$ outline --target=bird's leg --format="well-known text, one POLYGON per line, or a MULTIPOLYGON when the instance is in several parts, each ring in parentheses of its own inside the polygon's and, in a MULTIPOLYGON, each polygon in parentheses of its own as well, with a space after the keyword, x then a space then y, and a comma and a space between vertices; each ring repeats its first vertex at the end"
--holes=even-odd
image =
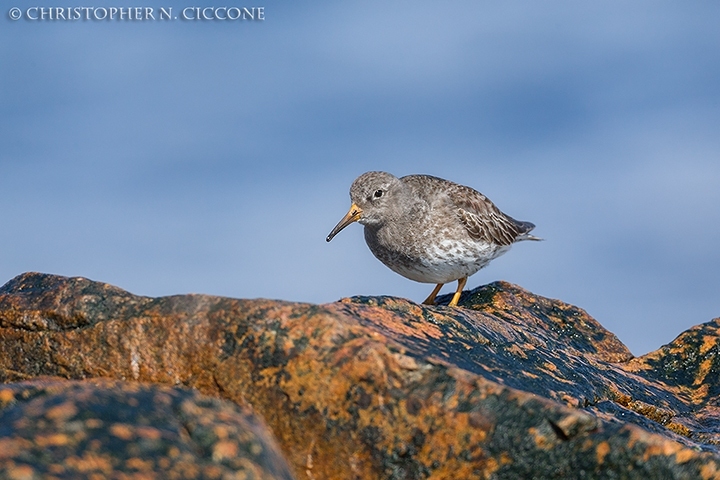
POLYGON ((423 304, 428 305, 434 305, 435 303, 435 299, 438 293, 444 284, 442 283, 438 283, 434 289, 428 297, 423 303, 423 304))
POLYGON ((458 286, 456 291, 452 299, 447 306, 452 307, 456 307, 457 305, 461 295, 464 287, 467 282, 467 277, 464 277, 458 280, 458 286))

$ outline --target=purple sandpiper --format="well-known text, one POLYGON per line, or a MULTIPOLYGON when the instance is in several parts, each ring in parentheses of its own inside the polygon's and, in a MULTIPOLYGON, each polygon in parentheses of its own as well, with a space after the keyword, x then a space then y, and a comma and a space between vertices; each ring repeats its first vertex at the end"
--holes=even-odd
POLYGON ((458 280, 458 287, 448 306, 456 306, 468 278, 494 259, 508 251, 513 243, 524 240, 542 240, 528 233, 536 226, 532 223, 516 220, 500 211, 487 197, 472 188, 429 175, 411 175, 398 178, 386 172, 371 171, 363 174, 354 181, 350 189, 351 208, 325 239, 329 242, 345 227, 356 221, 363 225, 366 243, 375 257, 398 274, 417 282, 438 284, 423 304, 433 305, 443 284, 458 280))

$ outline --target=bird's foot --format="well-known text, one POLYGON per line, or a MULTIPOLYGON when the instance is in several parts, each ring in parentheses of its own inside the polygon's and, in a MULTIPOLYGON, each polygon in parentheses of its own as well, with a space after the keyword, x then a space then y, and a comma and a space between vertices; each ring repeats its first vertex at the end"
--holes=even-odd
POLYGON ((437 295, 444 284, 441 283, 436 285, 436 286, 429 296, 428 296, 426 300, 422 302, 425 305, 435 305, 435 300, 437 295))
POLYGON ((456 291, 448 305, 450 307, 457 307, 458 302, 461 296, 463 289, 467 282, 467 277, 465 277, 458 280, 458 286, 456 291))

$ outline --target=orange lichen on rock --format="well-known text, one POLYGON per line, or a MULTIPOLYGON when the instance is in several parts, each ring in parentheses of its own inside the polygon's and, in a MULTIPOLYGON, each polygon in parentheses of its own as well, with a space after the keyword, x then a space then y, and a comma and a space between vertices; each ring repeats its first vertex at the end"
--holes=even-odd
POLYGON ((596 451, 597 461, 598 465, 602 465, 604 461, 606 456, 610 453, 610 446, 607 441, 603 441, 596 445, 596 451))
POLYGON ((77 381, 44 378, 8 385, 18 402, 10 409, 0 409, 0 424, 13 427, 11 436, 7 430, 0 431, 0 478, 11 478, 19 461, 34 465, 34 478, 50 478, 54 475, 89 478, 99 474, 101 478, 124 478, 142 472, 152 478, 185 478, 193 469, 204 478, 227 478, 244 475, 251 467, 258 479, 292 479, 274 441, 258 417, 248 409, 240 409, 234 404, 203 396, 194 391, 150 384, 141 385, 109 380, 77 381), (27 416, 34 418, 32 422, 12 421, 27 416), (224 431, 223 438, 213 435, 217 431, 224 431))
POLYGON ((34 390, 61 392, 57 378, 45 383, 0 386, 0 415, 22 403, 29 413, 11 425, 18 432, 40 425, 56 429, 69 422, 82 429, 88 451, 73 452, 81 437, 71 432, 51 431, 21 439, 0 439, 0 461, 43 443, 66 451, 67 464, 53 463, 45 471, 68 476, 81 470, 101 474, 121 467, 139 474, 162 471, 218 478, 231 470, 265 478, 289 478, 255 462, 273 448, 273 435, 298 479, 531 478, 570 478, 580 469, 592 477, 648 478, 652 474, 690 478, 708 476, 720 468, 717 454, 719 413, 712 400, 720 394, 717 320, 689 330, 668 346, 636 359, 625 346, 582 309, 536 295, 502 281, 462 293, 459 308, 420 305, 393 297, 355 297, 324 305, 187 295, 159 298, 138 297, 111 286, 78 278, 25 273, 0 289, 0 374, 6 382, 51 375, 83 380, 66 399, 48 405, 21 397, 34 390), (125 406, 135 412, 148 406, 183 418, 180 440, 159 423, 132 423, 110 416, 87 418, 77 406, 119 388, 127 394, 125 406), (268 444, 235 423, 237 412, 184 397, 169 386, 187 386, 257 412, 256 425, 268 427, 268 444), (100 432, 116 441, 145 448, 165 444, 162 454, 144 457, 134 450, 106 452, 100 432), (205 443, 195 451, 180 441, 189 437, 205 443), (146 382, 109 384, 97 377, 146 382))

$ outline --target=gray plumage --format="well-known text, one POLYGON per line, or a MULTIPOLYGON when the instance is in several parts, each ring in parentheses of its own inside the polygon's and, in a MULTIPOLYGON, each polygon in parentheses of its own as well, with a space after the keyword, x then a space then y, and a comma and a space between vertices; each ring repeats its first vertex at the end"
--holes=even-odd
MULTIPOLYGON (((534 227, 533 223, 519 221, 503 213, 485 196, 472 188, 429 175, 411 175, 399 178, 385 172, 367 172, 356 179, 351 186, 350 195, 353 205, 348 213, 326 238, 328 242, 346 226, 355 221, 364 225, 365 240, 372 253, 382 262, 394 271, 415 281, 438 284, 437 291, 443 283, 459 280, 464 285, 465 279, 508 250, 513 243, 524 240, 541 240, 529 233, 534 227)), ((427 299, 434 301, 434 294, 427 299)))

